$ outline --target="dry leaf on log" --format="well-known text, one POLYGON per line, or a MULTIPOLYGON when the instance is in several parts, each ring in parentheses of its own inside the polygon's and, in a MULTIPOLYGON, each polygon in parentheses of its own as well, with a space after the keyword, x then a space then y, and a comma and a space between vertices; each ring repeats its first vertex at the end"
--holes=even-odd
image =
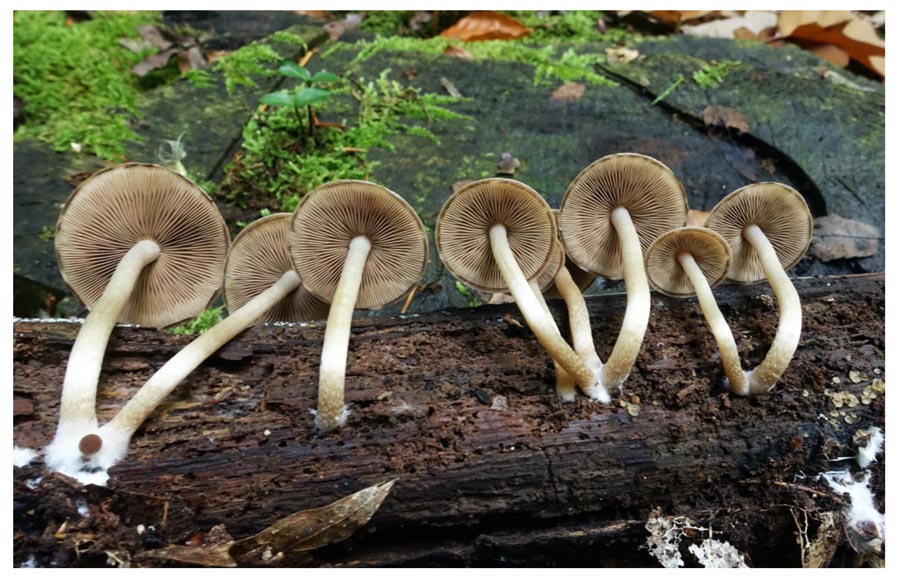
POLYGON ((620 46, 616 47, 610 47, 605 49, 605 52, 608 62, 613 64, 630 62, 641 56, 638 50, 620 46))
POLYGON ((525 26, 515 19, 509 16, 494 12, 475 12, 461 19, 455 24, 441 33, 442 37, 467 41, 490 40, 508 40, 522 37, 531 33, 532 29, 525 26))
POLYGON ((709 105, 703 111, 702 116, 704 124, 708 127, 722 127, 736 130, 740 135, 749 132, 749 125, 744 115, 735 109, 728 107, 716 105, 709 105))
POLYGON ((779 15, 778 30, 781 35, 792 40, 798 39, 815 43, 834 45, 847 53, 849 57, 883 77, 885 73, 884 65, 885 43, 877 34, 872 24, 859 18, 849 11, 782 11, 779 15))
POLYGON ((336 41, 348 30, 356 27, 362 22, 363 16, 357 13, 350 13, 342 20, 330 21, 323 25, 323 29, 328 33, 331 41, 336 41))
POLYGON ((441 77, 440 82, 449 95, 455 98, 463 98, 462 94, 450 80, 445 77, 441 77))
POLYGON ((465 60, 474 60, 474 56, 467 51, 457 46, 453 45, 448 45, 443 52, 444 55, 456 57, 461 58, 465 60))
POLYGON ((778 19, 776 13, 767 11, 748 11, 742 15, 711 21, 695 25, 683 25, 681 29, 683 33, 687 35, 720 38, 760 38, 762 32, 775 26, 778 19))
POLYGON ((709 211, 705 211, 690 209, 688 211, 686 223, 687 226, 705 226, 706 220, 710 213, 709 211))
POLYGON ((826 215, 815 219, 812 241, 810 252, 822 261, 830 261, 838 259, 864 257, 872 256, 878 249, 881 236, 877 227, 851 219, 847 219, 835 214, 826 215))
POLYGON ((510 152, 505 152, 501 154, 501 158, 498 164, 498 175, 514 175, 516 170, 521 165, 519 160, 513 156, 510 152))
POLYGON ((183 563, 213 567, 234 567, 240 565, 271 565, 279 562, 288 556, 295 558, 309 551, 345 540, 369 521, 380 506, 396 481, 390 480, 360 491, 322 508, 300 511, 280 520, 256 535, 233 542, 219 534, 218 541, 202 547, 188 546, 172 546, 142 553, 137 558, 153 558, 183 563))
POLYGON ((552 101, 561 102, 573 102, 582 98, 586 88, 584 84, 575 82, 566 82, 560 86, 552 93, 551 98, 552 101))

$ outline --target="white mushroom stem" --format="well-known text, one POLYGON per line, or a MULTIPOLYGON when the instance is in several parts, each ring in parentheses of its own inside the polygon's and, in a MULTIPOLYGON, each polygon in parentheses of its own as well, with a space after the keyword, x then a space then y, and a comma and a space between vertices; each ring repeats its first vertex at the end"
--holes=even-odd
POLYGON ((718 346, 724 370, 729 382, 731 391, 740 395, 748 395, 748 382, 742 368, 736 344, 731 329, 721 312, 718 306, 707 279, 693 257, 689 252, 679 252, 676 258, 690 281, 697 295, 700 307, 718 346))
POLYGON ((63 383, 57 439, 67 428, 79 433, 96 429, 96 392, 103 359, 110 335, 121 313, 132 294, 135 285, 145 267, 160 256, 160 247, 155 241, 143 240, 134 245, 121 259, 101 296, 95 303, 83 323, 71 351, 63 383))
POLYGON ((764 393, 771 389, 784 372, 793 357, 800 339, 802 324, 802 312, 799 296, 781 264, 774 249, 763 231, 757 225, 750 225, 743 230, 743 237, 750 242, 759 257, 762 268, 776 296, 779 305, 780 319, 774 340, 763 362, 749 374, 749 394, 764 393))
POLYGON ((105 456, 116 460, 124 455, 132 435, 145 420, 176 387, 186 377, 211 355, 241 332, 251 325, 268 310, 300 285, 300 280, 296 272, 290 271, 283 274, 277 282, 231 314, 215 326, 192 341, 168 361, 150 378, 113 419, 98 430, 105 456))
MULTIPOLYGON (((576 386, 573 379, 558 362, 554 360, 554 365, 556 377, 556 391, 561 400, 568 402, 574 401, 576 397, 576 386)), ((557 333, 559 333, 558 327, 555 322, 541 290, 538 286, 536 281, 532 280, 529 284, 544 311, 554 324, 557 333)))
POLYGON ((650 304, 650 290, 645 270, 640 240, 632 222, 629 212, 620 206, 612 211, 611 220, 616 231, 621 248, 627 299, 626 310, 620 332, 611 354, 602 371, 602 383, 607 390, 618 389, 624 383, 632 369, 640 349, 649 320, 650 304))
POLYGON ((357 236, 351 241, 338 284, 333 297, 326 326, 321 358, 317 408, 315 421, 317 430, 322 434, 332 432, 343 425, 347 415, 344 398, 346 366, 353 311, 355 306, 366 262, 371 249, 371 242, 366 236, 357 236))
POLYGON ((558 291, 563 298, 567 306, 574 350, 598 376, 603 364, 597 353, 593 339, 587 306, 581 291, 575 283, 566 267, 562 265, 556 275, 554 281, 558 291))
POLYGON ((530 328, 545 349, 573 378, 578 386, 588 394, 605 402, 609 401, 608 394, 606 401, 598 391, 599 387, 598 379, 560 335, 552 318, 542 308, 517 262, 508 241, 506 228, 501 223, 491 227, 489 234, 493 256, 510 291, 530 328))

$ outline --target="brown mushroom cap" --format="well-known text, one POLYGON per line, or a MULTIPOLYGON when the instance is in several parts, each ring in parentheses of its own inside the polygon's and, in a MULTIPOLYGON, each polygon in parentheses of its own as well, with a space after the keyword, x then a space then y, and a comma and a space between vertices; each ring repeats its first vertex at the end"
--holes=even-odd
MULTIPOLYGON (((294 270, 289 250, 289 240, 292 218, 292 213, 275 213, 259 219, 244 228, 233 241, 225 267, 224 300, 229 312, 235 311, 272 286, 286 273, 294 270)), ((304 288, 300 286, 263 314, 254 324, 269 322, 294 322, 326 318, 330 306, 304 288)))
POLYGON ((618 237, 610 219, 612 211, 621 206, 628 210, 645 253, 653 240, 665 232, 685 225, 688 207, 684 188, 673 172, 659 161, 641 154, 623 153, 603 157, 582 170, 569 186, 561 203, 559 221, 560 239, 572 261, 584 270, 613 279, 621 279, 623 275, 622 255, 618 237))
POLYGON ((459 189, 447 200, 438 216, 435 233, 436 246, 443 262, 456 278, 472 288, 489 293, 505 292, 508 288, 493 257, 489 234, 491 227, 500 224, 506 227, 509 245, 525 277, 530 280, 542 272, 553 257, 555 242, 554 220, 547 202, 532 188, 518 181, 500 178, 491 178, 471 183, 459 189))
POLYGON ((715 231, 723 237, 731 248, 733 258, 728 278, 741 282, 755 282, 766 278, 758 257, 751 244, 742 236, 746 227, 754 224, 760 228, 768 238, 785 270, 795 265, 805 254, 810 244, 813 228, 813 221, 805 200, 795 189, 779 183, 763 182, 742 187, 723 198, 712 210, 706 222, 706 227, 715 231))
POLYGON ((673 297, 688 297, 695 294, 694 288, 678 259, 678 255, 683 252, 690 253, 712 288, 725 279, 731 263, 731 255, 730 248, 724 239, 714 231, 703 227, 689 226, 676 229, 662 235, 652 243, 646 254, 645 262, 649 283, 660 292, 673 297))
POLYGON ((428 245, 423 223, 411 206, 398 195, 384 187, 369 182, 354 180, 339 180, 316 188, 305 195, 294 213, 290 236, 290 252, 294 266, 306 288, 321 299, 330 303, 339 281, 351 241, 358 236, 366 236, 372 244, 365 266, 355 307, 359 309, 377 309, 403 296, 417 283, 424 273, 428 258, 428 245))
POLYGON ((226 224, 212 200, 195 184, 181 175, 157 165, 131 163, 101 170, 79 185, 65 203, 57 223, 55 241, 57 258, 63 278, 72 291, 89 309, 100 297, 122 257, 137 243, 143 240, 154 240, 161 248, 160 256, 143 270, 128 301, 119 317, 120 321, 162 328, 192 318, 212 303, 220 289, 230 238, 226 224))

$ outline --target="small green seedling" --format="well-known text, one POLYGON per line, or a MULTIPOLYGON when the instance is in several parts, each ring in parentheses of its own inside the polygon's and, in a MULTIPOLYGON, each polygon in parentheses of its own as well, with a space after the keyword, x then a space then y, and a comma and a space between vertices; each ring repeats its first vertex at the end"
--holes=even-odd
POLYGON ((292 91, 284 90, 267 94, 260 98, 260 102, 266 105, 273 106, 291 107, 294 112, 301 127, 303 126, 303 121, 300 111, 304 106, 307 111, 307 129, 309 137, 316 139, 313 105, 331 98, 332 91, 314 85, 319 85, 333 83, 340 79, 337 75, 323 70, 312 75, 308 69, 293 62, 285 62, 279 67, 279 71, 283 76, 298 79, 303 82, 292 91))

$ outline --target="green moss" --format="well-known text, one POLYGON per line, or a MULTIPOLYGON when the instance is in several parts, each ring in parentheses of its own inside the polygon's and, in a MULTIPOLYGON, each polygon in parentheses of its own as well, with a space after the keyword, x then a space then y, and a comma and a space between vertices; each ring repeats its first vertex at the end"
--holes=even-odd
POLYGON ((603 31, 598 28, 598 21, 602 20, 604 14, 600 11, 574 10, 558 13, 542 14, 536 11, 515 11, 507 13, 526 26, 533 29, 532 33, 527 37, 527 41, 533 43, 560 41, 578 43, 598 42, 603 43, 619 43, 627 39, 639 40, 640 37, 623 29, 613 28, 603 31))
POLYGON ((195 86, 202 89, 214 87, 215 83, 215 78, 210 72, 200 69, 191 69, 182 74, 182 77, 195 86))
POLYGON ((359 29, 381 35, 395 35, 407 30, 408 26, 408 20, 410 15, 408 11, 368 11, 359 26, 359 29))
POLYGON ((707 64, 692 74, 693 80, 701 87, 705 89, 715 89, 724 81, 729 72, 742 64, 737 61, 727 60, 722 61, 716 61, 707 64))
POLYGON ((368 160, 368 151, 379 147, 393 152, 390 136, 402 133, 437 143, 438 139, 428 127, 445 120, 465 118, 444 106, 460 100, 450 97, 420 92, 388 78, 390 70, 385 70, 376 80, 342 80, 332 89, 337 98, 318 109, 320 117, 327 118, 355 113, 355 119, 344 131, 321 127, 318 145, 307 138, 300 122, 289 108, 272 108, 256 114, 244 127, 242 150, 236 161, 228 169, 228 176, 224 188, 229 199, 242 205, 249 201, 281 211, 292 211, 304 193, 319 185, 337 179, 378 179, 371 175, 377 164, 368 160))
POLYGON ((51 143, 56 151, 69 151, 77 143, 83 152, 92 153, 106 159, 119 160, 123 158, 125 142, 139 139, 132 127, 133 121, 140 117, 136 104, 140 88, 138 78, 128 70, 156 49, 150 49, 136 54, 119 44, 120 37, 138 37, 137 27, 144 24, 157 24, 160 20, 158 12, 93 12, 91 19, 76 23, 68 23, 62 11, 15 11, 14 16, 14 93, 24 101, 25 123, 16 131, 16 138, 33 137, 51 143))
POLYGON ((455 281, 455 286, 458 292, 465 298, 467 307, 477 307, 483 304, 479 296, 459 281, 455 281))
POLYGON ((167 331, 174 334, 187 335, 200 334, 210 329, 223 320, 222 313, 224 306, 207 308, 196 317, 190 321, 185 323, 168 329, 167 331))
POLYGON ((227 91, 230 95, 239 86, 255 88, 259 86, 253 78, 254 76, 275 77, 280 74, 269 65, 282 62, 285 58, 264 42, 254 42, 237 50, 214 64, 214 70, 221 71, 224 77, 227 91))
MULTIPOLYGON (((596 85, 617 86, 615 82, 597 73, 594 66, 605 61, 605 54, 594 51, 586 51, 580 54, 573 46, 565 49, 552 45, 538 46, 528 44, 520 40, 465 42, 439 37, 424 39, 397 37, 385 37, 357 43, 349 48, 359 51, 352 64, 365 61, 382 51, 399 52, 410 52, 437 55, 443 54, 446 48, 452 45, 462 47, 477 59, 529 64, 535 67, 534 83, 537 85, 546 80, 561 81, 580 81, 596 85)), ((338 42, 332 50, 342 50, 347 47, 338 42)))

